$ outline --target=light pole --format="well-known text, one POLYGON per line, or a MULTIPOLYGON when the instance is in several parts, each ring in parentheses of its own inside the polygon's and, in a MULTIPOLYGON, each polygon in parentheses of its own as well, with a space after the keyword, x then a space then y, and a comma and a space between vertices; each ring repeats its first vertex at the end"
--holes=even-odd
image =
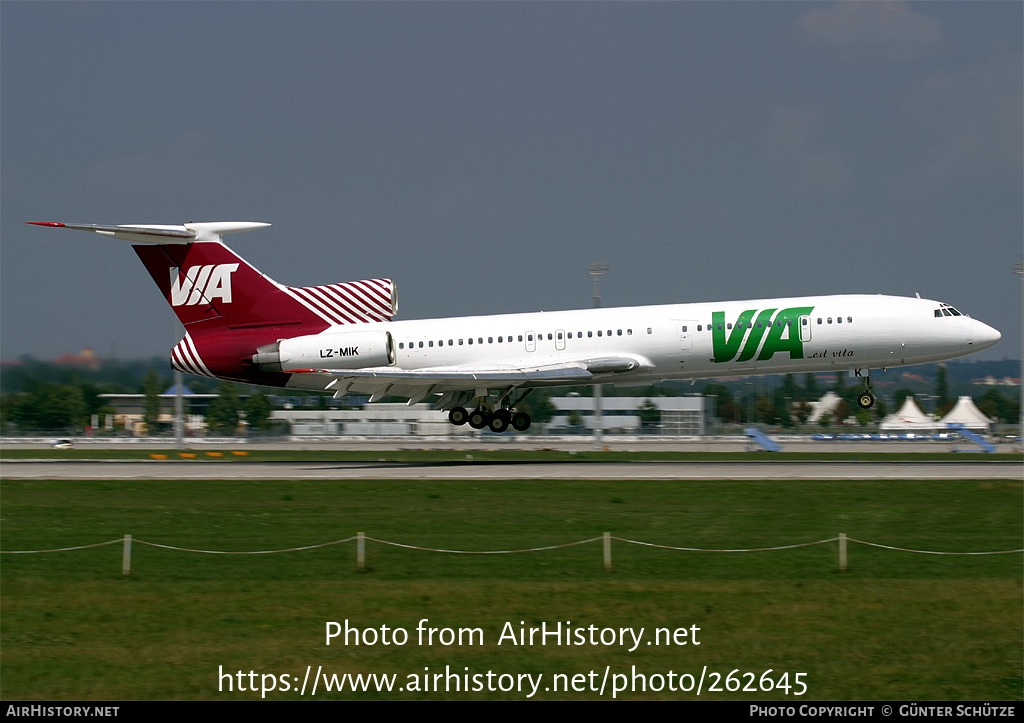
POLYGON ((1022 320, 1021 357, 1021 382, 1019 386, 1019 397, 1020 405, 1018 423, 1019 421, 1018 437, 1024 441, 1024 259, 1015 262, 1014 272, 1021 278, 1022 284, 1021 316, 1022 320))
MULTIPOLYGON (((594 412, 593 419, 595 448, 599 450, 603 448, 603 421, 602 398, 602 385, 597 383, 594 387, 594 412)), ((602 276, 608 272, 608 264, 601 262, 591 262, 587 273, 592 276, 594 289, 593 296, 593 305, 595 309, 600 308, 601 304, 600 282, 602 276)))

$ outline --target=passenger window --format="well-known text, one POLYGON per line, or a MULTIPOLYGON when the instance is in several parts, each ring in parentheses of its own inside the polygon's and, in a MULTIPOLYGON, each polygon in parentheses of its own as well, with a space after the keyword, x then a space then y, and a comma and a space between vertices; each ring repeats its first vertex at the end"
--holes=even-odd
POLYGON ((418 344, 419 348, 423 348, 424 345, 422 341, 421 340, 418 344))
POLYGON ((593 331, 588 331, 587 334, 588 338, 592 338, 593 336, 593 331))
POLYGON ((622 336, 622 330, 621 329, 617 330, 617 336, 622 336))
POLYGON ((852 317, 848 316, 847 319, 847 323, 852 323, 852 317))

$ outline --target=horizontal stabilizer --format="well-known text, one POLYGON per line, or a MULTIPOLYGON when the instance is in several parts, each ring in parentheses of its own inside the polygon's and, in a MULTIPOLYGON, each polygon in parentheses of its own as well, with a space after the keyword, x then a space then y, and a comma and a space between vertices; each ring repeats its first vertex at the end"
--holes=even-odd
POLYGON ((221 235, 263 228, 271 224, 257 222, 215 222, 193 223, 182 225, 146 225, 140 224, 118 225, 76 224, 53 222, 25 222, 34 225, 96 232, 102 235, 128 241, 159 244, 182 244, 218 240, 221 235))

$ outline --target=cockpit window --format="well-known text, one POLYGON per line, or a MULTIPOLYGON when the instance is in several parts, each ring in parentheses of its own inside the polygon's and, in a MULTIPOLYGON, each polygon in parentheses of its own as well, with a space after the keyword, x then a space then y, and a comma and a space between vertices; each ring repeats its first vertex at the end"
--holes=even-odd
POLYGON ((939 308, 934 310, 934 316, 937 318, 945 316, 963 316, 963 314, 949 304, 941 304, 939 308))

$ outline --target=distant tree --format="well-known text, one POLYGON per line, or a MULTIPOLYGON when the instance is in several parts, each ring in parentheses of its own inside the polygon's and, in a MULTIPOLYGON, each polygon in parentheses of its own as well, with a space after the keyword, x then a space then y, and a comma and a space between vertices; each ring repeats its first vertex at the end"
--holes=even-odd
POLYGON ((798 424, 802 426, 806 423, 813 411, 813 409, 807 401, 799 401, 794 406, 794 415, 798 424))
POLYGON ((950 394, 947 376, 946 364, 939 364, 937 369, 935 386, 934 391, 936 398, 936 408, 935 410, 937 414, 946 414, 952 407, 954 402, 950 398, 950 394))
POLYGON ((809 401, 816 401, 820 398, 821 394, 818 384, 816 375, 813 373, 806 373, 804 381, 804 398, 809 401))
POLYGON ((641 423, 641 427, 646 428, 653 428, 660 424, 661 420, 661 410, 652 400, 648 398, 641 403, 638 408, 638 414, 641 423))
POLYGON ((239 418, 240 403, 236 386, 233 382, 221 381, 218 388, 218 395, 210 404, 206 418, 207 425, 211 431, 221 434, 234 434, 237 430, 239 418))
POLYGON ((7 422, 13 424, 21 431, 59 431, 76 432, 83 429, 87 420, 87 407, 80 387, 59 385, 52 383, 39 383, 34 381, 26 385, 30 388, 22 394, 5 399, 5 416, 7 422))
POLYGON ((716 417, 724 421, 729 422, 734 420, 736 411, 734 399, 730 390, 724 385, 716 383, 706 385, 702 388, 701 393, 704 397, 711 397, 715 398, 715 405, 714 412, 716 417))
POLYGON ((907 397, 913 397, 914 393, 910 390, 902 387, 893 394, 893 403, 897 409, 902 406, 907 397))
POLYGON ((875 415, 878 420, 883 420, 888 414, 888 407, 884 399, 880 397, 876 397, 875 403, 871 410, 875 415))
POLYGON ((152 435, 157 433, 158 429, 158 421, 161 405, 161 401, 159 397, 161 390, 157 370, 151 367, 147 373, 143 387, 144 401, 143 420, 146 426, 147 434, 152 435))
POLYGON ((270 425, 270 416, 272 412, 272 405, 266 395, 261 391, 250 395, 245 405, 245 415, 246 421, 250 428, 257 431, 264 431, 268 429, 270 425))
POLYGON ((841 425, 845 423, 845 421, 849 415, 850 406, 845 399, 841 399, 837 404, 835 410, 835 419, 837 423, 841 425))
POLYGON ((783 376, 782 382, 778 389, 779 394, 783 397, 795 401, 801 398, 802 393, 795 380, 794 375, 787 374, 783 376))
POLYGON ((557 409, 546 394, 539 390, 535 390, 530 395, 526 401, 517 405, 516 408, 530 415, 533 423, 545 423, 549 422, 557 412, 557 409))
POLYGON ((1016 405, 1011 400, 1006 398, 997 388, 991 388, 976 401, 976 405, 981 412, 991 419, 1003 421, 1012 421, 1016 419, 1016 405))
POLYGON ((777 413, 775 405, 771 397, 767 395, 759 395, 755 402, 755 416, 758 421, 767 424, 774 424, 777 420, 777 413))

